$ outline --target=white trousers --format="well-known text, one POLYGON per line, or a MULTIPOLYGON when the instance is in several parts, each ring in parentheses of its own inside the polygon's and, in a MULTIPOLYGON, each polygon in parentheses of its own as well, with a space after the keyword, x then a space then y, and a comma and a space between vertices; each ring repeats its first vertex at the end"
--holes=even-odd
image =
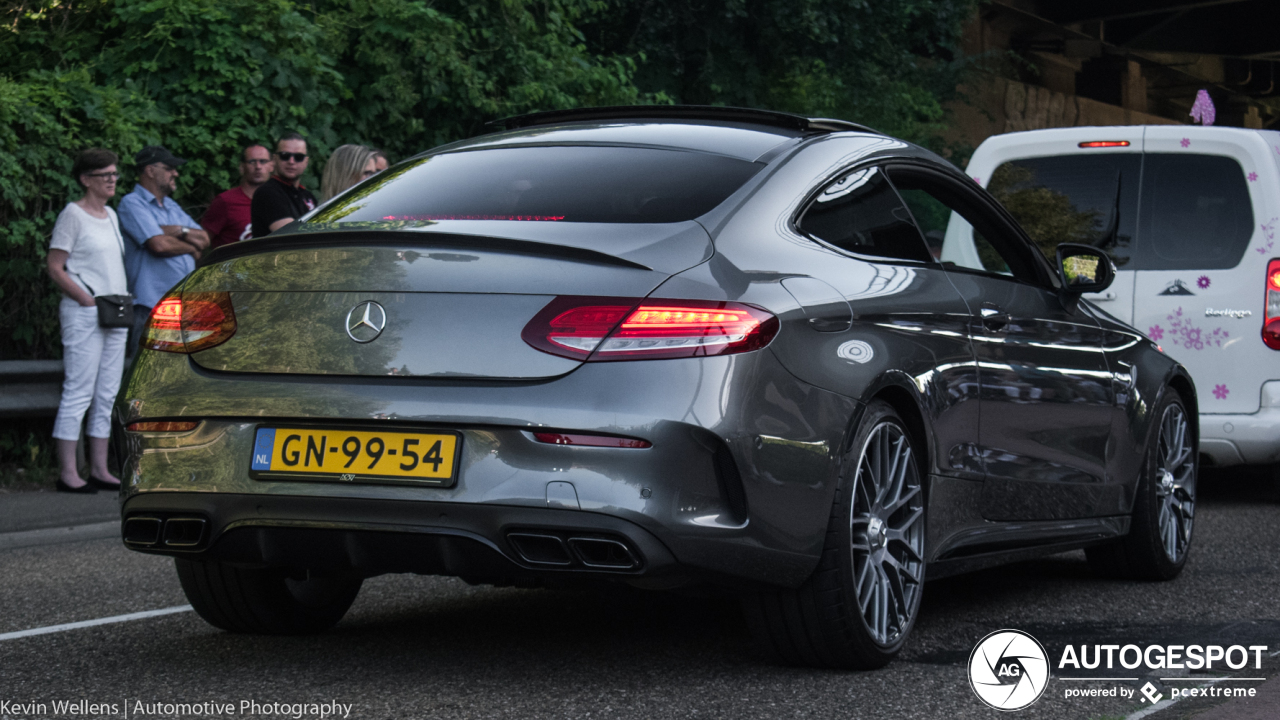
POLYGON ((64 296, 59 306, 64 359, 64 380, 61 399, 54 426, 53 437, 62 440, 79 440, 82 421, 86 411, 90 412, 87 435, 97 438, 110 438, 110 420, 113 403, 120 386, 124 364, 124 353, 128 328, 99 328, 97 307, 84 307, 64 296))

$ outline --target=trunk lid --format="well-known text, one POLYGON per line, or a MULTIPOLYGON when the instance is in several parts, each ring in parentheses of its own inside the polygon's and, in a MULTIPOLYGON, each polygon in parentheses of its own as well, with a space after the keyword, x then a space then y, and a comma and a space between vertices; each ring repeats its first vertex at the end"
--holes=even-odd
POLYGON ((673 274, 705 261, 711 254, 710 238, 695 222, 643 225, 558 224, 553 229, 533 223, 452 223, 392 232, 345 229, 283 234, 233 245, 212 254, 184 285, 184 292, 229 292, 236 315, 236 333, 229 341, 191 356, 200 367, 220 372, 528 380, 558 376, 574 370, 581 362, 540 352, 522 341, 521 330, 548 302, 560 295, 644 297, 673 274), (504 235, 462 233, 500 230, 504 235))

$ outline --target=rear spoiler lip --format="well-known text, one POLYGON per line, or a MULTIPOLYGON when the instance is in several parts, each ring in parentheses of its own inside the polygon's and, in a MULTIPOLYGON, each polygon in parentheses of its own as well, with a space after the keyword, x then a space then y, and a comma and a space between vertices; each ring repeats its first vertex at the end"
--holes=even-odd
POLYGON ((367 245, 493 250, 510 253, 562 258, 576 261, 616 266, 649 271, 653 268, 634 261, 587 248, 521 239, 439 232, 406 231, 402 229, 384 230, 363 228, 356 230, 326 230, 292 232, 224 245, 202 256, 196 267, 201 268, 236 258, 276 251, 367 245))

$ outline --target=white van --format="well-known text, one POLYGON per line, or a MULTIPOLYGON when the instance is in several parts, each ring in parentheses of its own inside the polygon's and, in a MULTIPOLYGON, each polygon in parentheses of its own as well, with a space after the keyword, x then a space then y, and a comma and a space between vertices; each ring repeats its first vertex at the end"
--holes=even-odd
MULTIPOLYGON (((999 199, 1049 257, 1059 242, 1083 242, 1108 249, 1118 269, 1117 278, 1105 293, 1087 296, 1096 306, 1139 329, 1189 369, 1196 383, 1200 407, 1201 451, 1212 465, 1280 463, 1280 224, 1280 132, 1228 128, 1166 125, 1160 126, 1081 127, 1028 131, 990 137, 976 150, 966 172, 999 199)), ((964 260, 972 246, 948 232, 941 260, 964 260)))

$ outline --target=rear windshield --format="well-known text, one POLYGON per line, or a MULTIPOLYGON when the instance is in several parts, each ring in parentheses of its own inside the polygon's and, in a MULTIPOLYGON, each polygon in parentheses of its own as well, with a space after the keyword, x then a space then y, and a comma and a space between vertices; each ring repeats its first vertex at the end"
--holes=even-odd
POLYGON ((310 221, 319 223, 385 221, 486 220, 610 223, 667 223, 691 220, 713 209, 761 169, 764 164, 699 152, 631 147, 541 146, 487 149, 436 155, 403 164, 374 177, 319 211, 310 221))
POLYGON ((1003 164, 993 173, 988 189, 1009 211, 1052 262, 1058 244, 1065 242, 1092 244, 1108 251, 1120 270, 1152 270, 1223 269, 1237 266, 1247 249, 1255 222, 1244 172, 1238 162, 1229 157, 1194 154, 1090 154, 1022 159, 1003 164))

